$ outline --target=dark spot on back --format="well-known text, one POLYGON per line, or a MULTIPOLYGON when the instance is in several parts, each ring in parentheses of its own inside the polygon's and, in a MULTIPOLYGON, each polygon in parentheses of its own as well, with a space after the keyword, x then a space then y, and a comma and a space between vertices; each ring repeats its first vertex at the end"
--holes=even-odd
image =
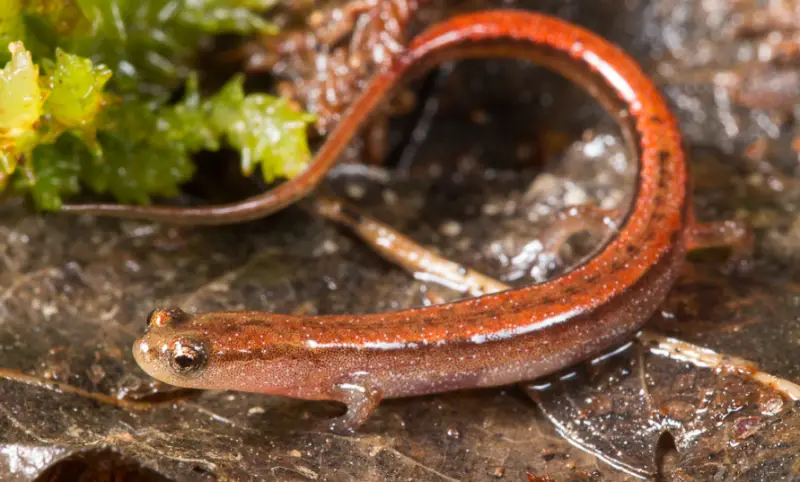
POLYGON ((659 188, 663 189, 666 185, 667 181, 666 171, 666 167, 667 163, 671 157, 669 152, 665 150, 661 150, 658 154, 658 158, 660 170, 659 176, 658 183, 659 188))
POLYGON ((262 319, 248 319, 236 325, 245 326, 263 326, 267 323, 262 319))
POLYGON ((567 295, 571 296, 576 294, 580 292, 580 290, 575 286, 569 286, 564 289, 564 293, 567 295))

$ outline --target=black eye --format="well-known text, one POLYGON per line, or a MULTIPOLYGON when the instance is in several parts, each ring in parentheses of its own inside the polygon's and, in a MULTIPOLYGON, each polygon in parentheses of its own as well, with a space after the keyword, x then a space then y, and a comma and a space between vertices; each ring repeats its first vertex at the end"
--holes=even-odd
POLYGON ((185 340, 174 343, 171 353, 170 364, 173 371, 180 376, 196 376, 200 374, 206 366, 207 358, 205 347, 201 343, 185 340))

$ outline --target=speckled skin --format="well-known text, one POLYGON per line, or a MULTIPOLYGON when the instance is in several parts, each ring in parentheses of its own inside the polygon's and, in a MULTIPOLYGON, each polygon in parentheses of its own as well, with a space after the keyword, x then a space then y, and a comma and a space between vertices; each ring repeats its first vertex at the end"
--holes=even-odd
MULTIPOLYGON (((377 76, 325 144, 303 179, 303 190, 315 186, 380 100, 409 73, 446 59, 491 56, 525 58, 551 68, 584 87, 618 118, 639 166, 633 207, 615 237, 586 263, 563 276, 540 284, 442 305, 390 313, 365 315, 295 316, 256 312, 208 313, 190 316, 177 310, 154 311, 147 331, 134 345, 134 356, 142 368, 157 379, 183 387, 251 391, 303 398, 340 400, 348 405, 348 413, 331 426, 336 430, 352 430, 365 420, 382 398, 410 396, 466 388, 496 386, 537 378, 596 355, 632 335, 664 299, 681 267, 693 224, 686 163, 676 123, 660 93, 635 62, 622 51, 586 30, 547 16, 513 11, 490 11, 455 17, 426 31, 377 76), (177 344, 192 347, 189 372, 181 374, 171 364, 177 344)), ((145 208, 150 215, 131 216, 175 221, 165 208, 145 208)), ((305 195, 292 190, 277 204, 285 205, 305 195)), ((239 207, 225 209, 240 210, 237 219, 247 219, 255 213, 239 207)), ((259 217, 275 209, 273 204, 267 211, 255 209, 259 217)))

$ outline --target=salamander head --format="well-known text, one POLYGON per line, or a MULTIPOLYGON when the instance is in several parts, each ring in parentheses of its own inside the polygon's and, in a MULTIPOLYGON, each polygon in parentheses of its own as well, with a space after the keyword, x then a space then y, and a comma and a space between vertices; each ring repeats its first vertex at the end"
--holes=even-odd
POLYGON ((277 332, 287 331, 287 325, 279 315, 267 315, 244 312, 218 312, 190 315, 177 308, 156 309, 148 315, 145 333, 133 345, 133 355, 138 365, 148 374, 159 381, 186 388, 245 391, 276 394, 295 394, 304 378, 316 373, 313 359, 300 353, 290 345, 276 342, 277 332))
POLYGON ((209 348, 204 332, 193 327, 193 317, 178 308, 155 309, 148 315, 146 331, 134 344, 133 353, 136 362, 143 370, 156 379, 173 385, 191 388, 195 387, 204 388, 205 384, 200 381, 209 367, 209 348))

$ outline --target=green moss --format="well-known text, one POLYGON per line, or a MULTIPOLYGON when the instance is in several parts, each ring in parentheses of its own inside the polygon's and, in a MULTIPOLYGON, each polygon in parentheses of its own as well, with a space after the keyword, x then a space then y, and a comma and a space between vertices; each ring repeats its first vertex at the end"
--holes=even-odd
POLYGON ((201 150, 217 150, 224 142, 241 152, 243 173, 250 174, 259 165, 266 180, 291 176, 301 171, 310 158, 305 131, 313 116, 293 110, 286 101, 263 94, 244 95, 241 76, 234 77, 220 92, 203 100, 191 69, 204 37, 220 33, 274 32, 275 28, 260 15, 274 5, 274 0, 28 0, 0 0, 0 39, 7 63, 0 75, 0 191, 9 188, 32 197, 39 209, 58 210, 64 197, 77 193, 81 187, 114 196, 119 202, 146 204, 155 196, 172 196, 194 173, 192 155, 201 150), (185 86, 185 97, 177 103, 167 102, 175 90, 185 86))

